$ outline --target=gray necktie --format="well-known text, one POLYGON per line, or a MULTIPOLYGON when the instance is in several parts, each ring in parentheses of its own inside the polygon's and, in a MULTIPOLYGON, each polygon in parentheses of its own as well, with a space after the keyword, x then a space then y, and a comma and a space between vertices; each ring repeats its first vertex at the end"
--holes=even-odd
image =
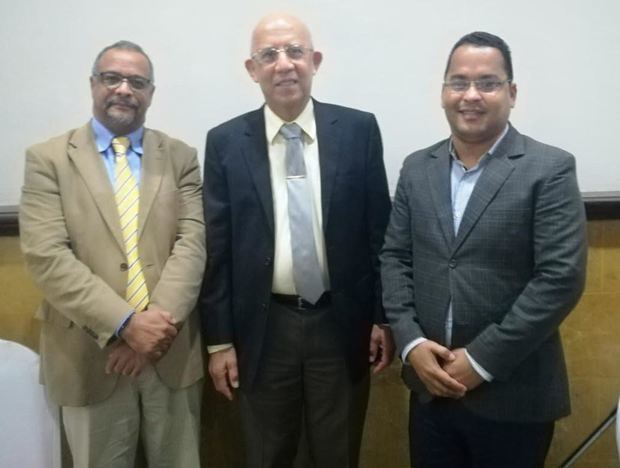
POLYGON ((310 186, 310 182, 306 176, 306 170, 303 157, 302 130, 296 123, 282 125, 280 132, 286 140, 286 156, 288 207, 292 250, 294 283, 298 294, 307 301, 313 304, 317 302, 325 290, 315 244, 312 220, 312 202, 310 186))

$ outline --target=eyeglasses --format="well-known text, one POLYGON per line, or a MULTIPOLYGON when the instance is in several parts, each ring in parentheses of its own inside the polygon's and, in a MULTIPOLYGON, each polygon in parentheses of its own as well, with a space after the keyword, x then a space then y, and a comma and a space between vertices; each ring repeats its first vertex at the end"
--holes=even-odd
POLYGON ((112 90, 118 88, 123 82, 127 82, 130 88, 135 91, 142 91, 148 88, 152 84, 151 80, 137 75, 127 76, 122 75, 115 72, 102 72, 93 74, 93 76, 97 77, 101 83, 107 88, 112 90))
POLYGON ((482 93, 492 93, 498 91, 504 84, 512 82, 509 80, 503 80, 489 79, 473 80, 455 79, 444 83, 443 86, 448 88, 455 93, 462 93, 468 91, 473 83, 476 90, 482 93))
POLYGON ((267 47, 259 50, 252 54, 251 58, 261 64, 266 65, 273 64, 278 60, 280 52, 284 52, 289 59, 294 61, 302 59, 307 53, 313 51, 313 49, 304 47, 298 44, 288 44, 281 48, 271 47, 267 47))

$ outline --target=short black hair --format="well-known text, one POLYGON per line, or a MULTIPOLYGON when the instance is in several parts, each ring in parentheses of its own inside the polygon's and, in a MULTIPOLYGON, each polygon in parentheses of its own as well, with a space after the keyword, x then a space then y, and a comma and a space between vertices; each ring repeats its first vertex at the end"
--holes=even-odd
POLYGON ((444 77, 447 75, 452 56, 457 48, 464 45, 472 45, 476 47, 490 47, 498 49, 502 55, 504 62, 504 67, 509 81, 513 81, 513 69, 512 65, 511 52, 509 47, 504 40, 497 36, 486 32, 477 31, 468 34, 459 39, 453 47, 448 58, 444 75, 444 77))

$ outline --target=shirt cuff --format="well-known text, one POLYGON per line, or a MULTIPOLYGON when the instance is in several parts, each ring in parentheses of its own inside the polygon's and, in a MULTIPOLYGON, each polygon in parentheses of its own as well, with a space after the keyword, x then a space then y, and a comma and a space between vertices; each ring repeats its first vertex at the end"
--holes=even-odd
POLYGON ((467 358, 474 369, 485 381, 490 382, 494 380, 494 377, 489 373, 473 359, 473 358, 465 349, 465 353, 467 358))
POLYGON ((211 354, 229 349, 233 347, 233 343, 226 343, 222 344, 215 345, 209 346, 207 346, 207 350, 209 354, 211 354))
POLYGON ((118 339, 119 338, 121 333, 127 326, 131 317, 135 314, 135 310, 132 310, 122 319, 119 325, 116 329, 115 331, 115 335, 118 339))
POLYGON ((420 337, 420 338, 415 339, 405 346, 401 354, 401 358, 402 362, 406 365, 409 365, 407 358, 408 355, 410 351, 412 351, 415 347, 424 342, 428 339, 424 337, 420 337))

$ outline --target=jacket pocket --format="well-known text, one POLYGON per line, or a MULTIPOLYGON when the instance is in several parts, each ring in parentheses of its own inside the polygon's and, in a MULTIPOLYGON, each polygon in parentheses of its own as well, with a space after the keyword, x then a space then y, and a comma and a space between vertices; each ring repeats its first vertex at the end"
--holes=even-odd
POLYGON ((72 327, 73 323, 70 319, 53 308, 47 302, 43 302, 38 308, 35 314, 35 318, 42 321, 53 324, 68 328, 72 327))

